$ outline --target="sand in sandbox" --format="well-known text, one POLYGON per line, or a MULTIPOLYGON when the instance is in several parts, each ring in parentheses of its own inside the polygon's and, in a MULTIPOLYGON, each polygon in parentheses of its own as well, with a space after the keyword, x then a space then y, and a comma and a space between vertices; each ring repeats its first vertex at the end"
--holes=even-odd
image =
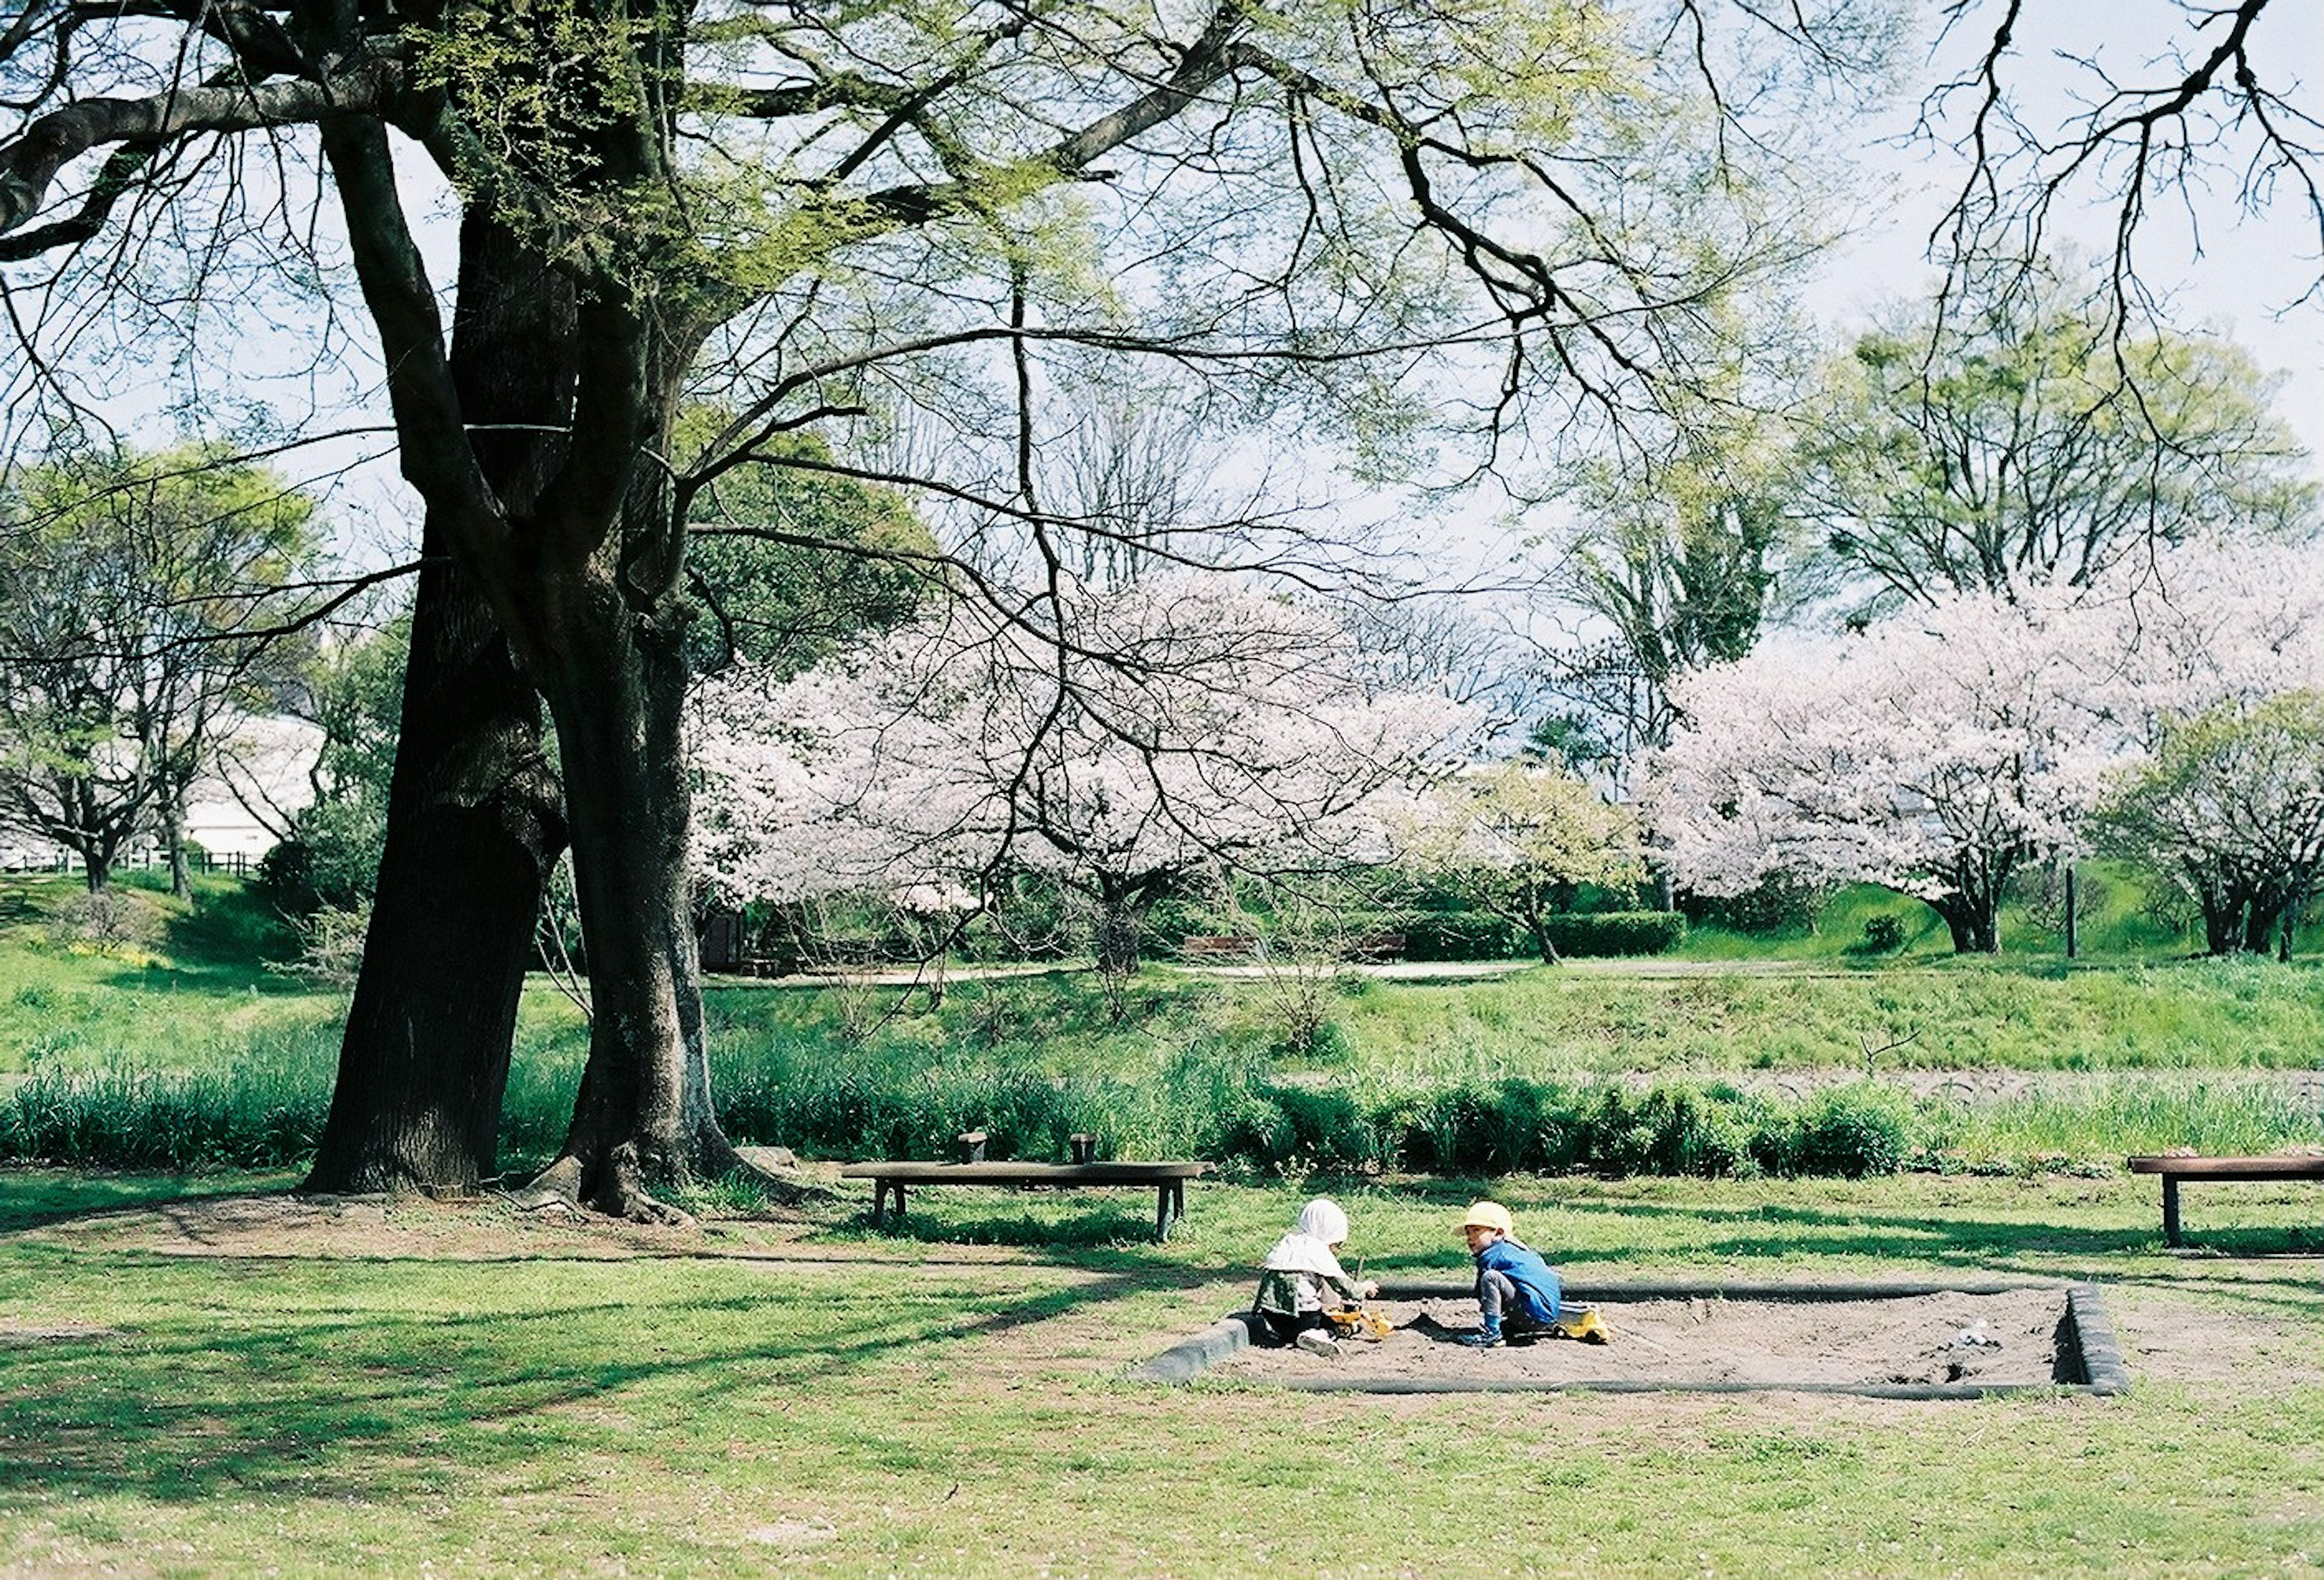
POLYGON ((1553 1339, 1480 1351, 1458 1343, 1458 1335, 1476 1328, 1474 1303, 1444 1300, 1374 1304, 1397 1327, 1384 1341, 1345 1341, 1337 1359, 1296 1350, 1252 1347, 1219 1363, 1214 1373, 1265 1379, 1331 1376, 1347 1380, 1446 1378, 1480 1381, 1871 1384, 2045 1383, 2052 1381, 2065 1300, 2063 1290, 2025 1290, 1997 1294, 1943 1293, 1871 1300, 1798 1301, 1708 1299, 1663 1299, 1599 1305, 1612 1341, 1602 1346, 1553 1339), (1972 1333, 1996 1344, 1967 1342, 1972 1333))

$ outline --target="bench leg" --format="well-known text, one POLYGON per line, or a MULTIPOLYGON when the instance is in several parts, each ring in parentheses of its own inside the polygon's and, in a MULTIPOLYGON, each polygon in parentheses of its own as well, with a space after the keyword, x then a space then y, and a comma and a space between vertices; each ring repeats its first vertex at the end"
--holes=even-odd
POLYGON ((1170 1227, 1185 1216, 1184 1180, 1175 1180, 1157 1181, 1157 1242, 1167 1242, 1170 1227))
POLYGON ((894 1217, 899 1223, 905 1212, 905 1188, 902 1181, 881 1179, 874 1181, 874 1204, 872 1226, 875 1231, 883 1227, 885 1223, 884 1208, 887 1198, 891 1190, 894 1197, 894 1217))
POLYGON ((2163 1197, 2162 1205, 2164 1235, 2167 1246, 2177 1247, 2181 1245, 2180 1199, 2180 1179, 2174 1175, 2166 1174, 2162 1176, 2163 1197))

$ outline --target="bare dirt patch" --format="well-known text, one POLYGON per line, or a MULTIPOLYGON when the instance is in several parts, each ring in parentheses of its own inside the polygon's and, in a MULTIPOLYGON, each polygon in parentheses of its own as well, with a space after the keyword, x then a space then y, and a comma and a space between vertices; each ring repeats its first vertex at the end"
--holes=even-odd
POLYGON ((1601 1306, 1612 1339, 1604 1346, 1554 1339, 1480 1351, 1458 1342, 1477 1323, 1474 1306, 1448 1300, 1383 1302, 1378 1307, 1397 1327, 1385 1340, 1344 1342, 1337 1358, 1292 1349, 1250 1348, 1218 1364, 1213 1374, 1267 1380, 1327 1378, 1352 1382, 1443 1378, 1476 1382, 1837 1384, 2048 1383, 2053 1380, 2064 1300, 2062 1290, 2024 1290, 1996 1294, 1944 1293, 1877 1300, 1816 1301, 1668 1298, 1601 1306))
MULTIPOLYGON (((1040 1248, 1009 1245, 923 1245, 911 1242, 880 1247, 816 1241, 829 1215, 812 1212, 702 1220, 678 1226, 635 1225, 559 1209, 528 1210, 498 1195, 442 1202, 416 1193, 333 1197, 271 1193, 203 1197, 89 1213, 17 1232, 13 1238, 97 1251, 132 1250, 167 1255, 259 1259, 428 1260, 484 1262, 547 1259, 590 1261, 675 1258, 928 1265, 1044 1266, 1040 1248)), ((796 1178, 836 1182, 836 1167, 809 1164, 798 1169, 796 1178)))

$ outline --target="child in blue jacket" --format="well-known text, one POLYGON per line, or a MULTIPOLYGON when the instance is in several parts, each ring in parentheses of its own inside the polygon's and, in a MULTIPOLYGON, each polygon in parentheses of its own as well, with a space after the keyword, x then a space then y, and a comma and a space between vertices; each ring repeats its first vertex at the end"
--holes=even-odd
POLYGON ((1552 1329, 1558 1321, 1562 1293, 1560 1278, 1541 1255, 1516 1237, 1511 1213, 1498 1202, 1480 1200, 1471 1205, 1461 1224, 1478 1269, 1476 1290, 1481 1318, 1479 1332, 1463 1335, 1462 1342, 1475 1347, 1498 1347, 1512 1337, 1525 1339, 1552 1329))

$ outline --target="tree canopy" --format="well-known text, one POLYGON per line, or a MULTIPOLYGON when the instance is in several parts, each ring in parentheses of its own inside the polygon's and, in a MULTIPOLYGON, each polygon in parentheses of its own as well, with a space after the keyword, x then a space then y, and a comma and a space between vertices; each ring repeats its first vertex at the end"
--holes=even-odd
POLYGON ((2204 334, 2114 335, 2099 303, 2080 295, 2060 272, 2043 271, 2040 289, 1998 292, 1897 315, 1837 360, 1811 413, 1803 468, 1807 510, 1825 527, 1832 556, 1874 602, 1927 602, 1951 592, 2007 593, 2052 581, 2085 586, 2121 562, 2209 530, 2265 537, 2313 531, 2317 496, 2302 449, 2271 408, 2272 384, 2239 347, 2204 334))
POLYGON ((1004 862, 1039 871, 1089 898, 1113 943, 1108 966, 1134 967, 1139 919, 1151 905, 1211 869, 1282 878, 1382 854, 1383 804, 1405 795, 1458 749, 1464 711, 1441 692, 1383 687, 1351 633, 1326 615, 1217 578, 1144 576, 1117 587, 1063 589, 1061 627, 984 626, 972 608, 954 606, 788 681, 775 672, 739 671, 705 687, 696 703, 698 757, 708 792, 697 829, 697 863, 731 899, 789 898, 839 890, 933 886, 980 893, 1004 862))

